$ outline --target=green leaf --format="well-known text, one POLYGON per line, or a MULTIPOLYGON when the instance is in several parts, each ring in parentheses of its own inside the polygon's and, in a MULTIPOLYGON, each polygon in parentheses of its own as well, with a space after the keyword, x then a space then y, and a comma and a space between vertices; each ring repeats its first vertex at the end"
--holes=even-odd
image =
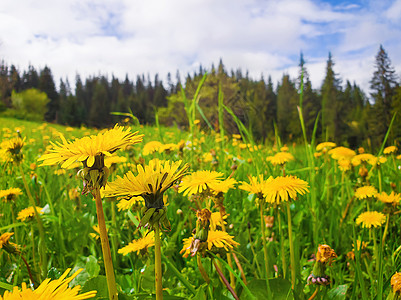
POLYGON ((86 262, 85 268, 90 277, 94 277, 99 275, 100 269, 100 265, 99 267, 98 260, 93 256, 89 256, 87 259, 87 264, 86 262))
POLYGON ((107 281, 106 276, 101 275, 92 278, 88 280, 85 284, 82 289, 81 294, 87 292, 95 290, 97 291, 96 298, 97 299, 108 298, 108 292, 107 281))
POLYGON ((13 286, 6 283, 0 281, 0 288, 6 289, 7 290, 11 290, 9 291, 13 290, 13 286))
POLYGON ((198 290, 197 291, 196 295, 191 298, 191 300, 207 300, 206 293, 207 285, 205 284, 201 286, 200 286, 198 290))
MULTIPOLYGON (((293 296, 291 292, 291 284, 288 280, 280 278, 275 278, 269 280, 270 287, 273 295, 273 299, 278 300, 282 300, 280 299, 286 300, 293 299, 293 296)), ((255 279, 250 281, 247 287, 257 299, 267 299, 267 292, 266 281, 263 279, 255 279)), ((241 294, 240 299, 250 299, 247 293, 243 291, 241 294)))
POLYGON ((149 265, 151 266, 146 266, 145 270, 142 272, 141 279, 141 288, 146 291, 151 292, 155 292, 155 276, 154 278, 155 270, 155 265, 149 265))
POLYGON ((346 299, 346 294, 348 289, 348 285, 341 285, 339 286, 334 288, 330 290, 327 294, 328 299, 337 300, 341 300, 346 299))

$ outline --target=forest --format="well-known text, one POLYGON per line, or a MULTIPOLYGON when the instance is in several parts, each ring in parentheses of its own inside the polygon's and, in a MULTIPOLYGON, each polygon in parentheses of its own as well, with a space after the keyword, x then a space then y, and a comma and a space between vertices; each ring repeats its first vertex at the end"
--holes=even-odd
MULTIPOLYGON (((50 67, 46 66, 39 71, 31 64, 27 70, 20 70, 4 61, 0 62, 0 116, 57 123, 77 127, 84 126, 104 128, 116 123, 122 117, 111 112, 131 113, 136 117, 140 124, 174 126, 184 129, 188 121, 185 111, 183 91, 188 99, 192 98, 203 76, 207 73, 198 101, 197 119, 204 130, 218 130, 218 98, 223 96, 223 101, 247 127, 255 139, 261 142, 273 141, 277 133, 285 143, 296 143, 302 139, 302 131, 299 123, 298 106, 302 107, 306 130, 309 137, 313 132, 319 141, 333 141, 351 147, 363 146, 373 150, 380 146, 394 115, 390 139, 397 142, 401 137, 401 118, 397 113, 401 108, 401 89, 399 79, 388 55, 381 45, 375 57, 374 73, 371 78, 369 91, 363 91, 357 83, 342 79, 334 70, 335 60, 329 52, 324 80, 320 87, 313 87, 309 77, 308 68, 302 53, 299 60, 299 74, 297 78, 292 78, 287 74, 283 74, 281 81, 274 84, 270 76, 255 80, 241 70, 226 70, 221 58, 217 68, 213 64, 209 70, 201 66, 197 72, 187 74, 183 80, 178 70, 174 80, 170 72, 167 77, 167 82, 164 84, 157 73, 153 79, 143 74, 131 80, 127 74, 124 80, 103 75, 91 76, 84 79, 77 75, 73 86, 67 79, 61 79, 57 87, 50 67)), ((231 134, 237 133, 238 129, 232 117, 225 112, 224 127, 231 134)))

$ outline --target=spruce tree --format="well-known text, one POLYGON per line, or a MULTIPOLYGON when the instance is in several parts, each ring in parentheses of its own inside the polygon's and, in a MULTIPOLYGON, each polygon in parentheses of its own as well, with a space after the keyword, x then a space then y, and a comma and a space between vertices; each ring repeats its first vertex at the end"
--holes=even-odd
POLYGON ((394 110, 392 102, 396 87, 398 86, 397 79, 394 68, 392 67, 390 59, 387 53, 381 44, 375 60, 375 70, 372 78, 370 82, 370 87, 372 91, 371 95, 374 101, 374 103, 371 114, 372 119, 369 125, 369 131, 374 145, 379 146, 385 135, 392 117, 392 109, 394 110))
POLYGON ((45 120, 49 122, 57 121, 57 116, 59 109, 59 96, 57 91, 55 85, 51 71, 46 65, 45 68, 40 72, 39 81, 39 89, 44 92, 45 92, 49 99, 50 100, 47 105, 48 110, 45 115, 45 120))
POLYGON ((329 55, 326 67, 326 75, 321 89, 322 103, 322 129, 323 140, 326 140, 326 138, 333 141, 340 141, 338 126, 339 97, 341 96, 341 81, 337 78, 337 74, 333 71, 334 63, 330 52, 329 55))

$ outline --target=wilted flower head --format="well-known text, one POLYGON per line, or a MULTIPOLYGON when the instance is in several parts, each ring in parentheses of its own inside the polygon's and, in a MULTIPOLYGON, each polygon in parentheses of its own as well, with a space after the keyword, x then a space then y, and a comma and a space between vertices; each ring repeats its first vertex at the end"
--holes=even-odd
MULTIPOLYGON (((401 294, 401 274, 400 272, 396 272, 391 278, 391 282, 392 290, 395 295, 400 296, 401 294)), ((397 299, 399 298, 394 298, 397 299)))
POLYGON ((316 254, 316 257, 317 261, 318 261, 325 264, 331 265, 333 259, 337 258, 337 256, 335 252, 330 246, 326 245, 319 245, 318 250, 316 254))
POLYGON ((319 245, 318 250, 316 254, 316 261, 313 268, 312 272, 307 280, 308 284, 327 285, 330 283, 330 279, 328 275, 325 275, 326 267, 331 265, 332 262, 337 256, 334 250, 330 246, 326 245, 319 245))

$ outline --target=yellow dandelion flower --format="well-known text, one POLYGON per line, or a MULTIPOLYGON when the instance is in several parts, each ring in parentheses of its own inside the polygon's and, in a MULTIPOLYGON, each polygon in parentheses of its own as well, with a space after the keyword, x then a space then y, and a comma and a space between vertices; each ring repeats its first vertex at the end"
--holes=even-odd
POLYGON ((84 137, 80 139, 76 139, 72 142, 68 142, 63 135, 59 135, 63 142, 50 143, 54 145, 49 154, 45 154, 38 159, 42 162, 41 166, 52 165, 62 163, 61 167, 66 168, 77 161, 86 162, 86 166, 90 168, 94 165, 96 156, 109 156, 117 150, 124 148, 129 145, 132 145, 141 142, 143 135, 138 135, 138 132, 131 132, 129 127, 125 131, 123 127, 116 125, 114 128, 89 137, 84 137))
POLYGON ((112 156, 106 156, 104 160, 104 162, 105 166, 109 168, 114 164, 123 163, 127 162, 127 158, 125 157, 114 155, 112 156))
POLYGON ((131 207, 137 204, 143 204, 144 199, 140 196, 137 196, 126 199, 122 198, 117 204, 118 211, 127 210, 131 209, 131 207))
POLYGON ((203 155, 203 160, 205 163, 212 162, 214 158, 212 154, 209 152, 205 153, 203 155))
POLYGON ((209 184, 209 188, 211 189, 214 194, 225 193, 227 193, 229 189, 232 189, 235 185, 238 182, 233 178, 228 178, 225 180, 212 182, 209 184))
POLYGON ((355 194, 354 194, 356 198, 361 200, 366 198, 375 197, 378 192, 376 188, 372 186, 364 186, 357 189, 356 188, 355 194))
POLYGON ((118 253, 123 254, 124 256, 132 252, 136 252, 137 256, 141 251, 146 250, 150 247, 155 245, 155 240, 154 231, 150 231, 145 237, 135 240, 131 242, 126 246, 118 250, 118 253))
POLYGON ((189 196, 195 194, 199 194, 208 189, 210 185, 217 184, 221 181, 224 174, 220 172, 212 171, 196 171, 184 177, 181 182, 178 191, 185 196, 189 196))
MULTIPOLYGON (((22 221, 23 222, 32 218, 35 216, 35 212, 33 207, 28 207, 28 208, 21 210, 18 214, 17 219, 22 221)), ((43 214, 43 208, 39 207, 36 207, 38 214, 43 214)))
POLYGON ((162 143, 158 141, 152 141, 145 144, 142 150, 142 153, 145 157, 146 156, 155 152, 159 150, 159 149, 162 145, 162 143))
POLYGON ((383 151, 384 154, 393 154, 399 149, 395 146, 388 146, 390 147, 386 147, 383 151))
POLYGON ((14 233, 7 232, 3 234, 0 237, 0 249, 4 248, 3 247, 3 245, 5 245, 9 243, 9 240, 10 238, 14 233))
MULTIPOLYGON (((229 249, 233 249, 234 246, 238 246, 240 244, 233 240, 234 237, 229 235, 228 233, 224 231, 214 230, 209 230, 208 235, 207 242, 206 240, 208 250, 211 250, 213 246, 217 247, 218 248, 223 248, 227 251, 229 251, 229 249)), ((183 244, 184 244, 182 249, 180 252, 183 256, 184 257, 188 257, 191 253, 191 249, 190 249, 194 239, 194 235, 193 237, 183 239, 183 244)))
POLYGON ((319 144, 316 147, 316 151, 320 151, 324 152, 324 153, 333 148, 336 147, 336 144, 332 142, 323 142, 319 144))
POLYGON ((263 188, 263 193, 265 196, 268 203, 280 204, 282 202, 286 201, 295 200, 298 194, 304 195, 305 193, 309 192, 308 187, 309 187, 307 182, 294 176, 287 176, 285 177, 281 176, 275 178, 271 177, 267 179, 265 184, 263 188))
POLYGON ((240 134, 234 134, 232 135, 233 139, 241 140, 240 139, 242 138, 240 134))
POLYGON ((274 165, 274 166, 278 165, 282 165, 290 161, 294 160, 294 156, 291 153, 287 152, 278 152, 273 156, 269 156, 265 159, 268 161, 274 165))
POLYGON ((396 272, 391 278, 391 284, 393 291, 393 293, 401 294, 401 272, 396 272))
POLYGON ((351 159, 351 163, 355 166, 357 166, 361 164, 362 162, 366 162, 370 164, 371 165, 375 165, 377 161, 377 159, 374 155, 367 153, 362 153, 364 154, 359 154, 355 156, 351 159))
POLYGON ((352 150, 348 148, 340 146, 332 149, 328 151, 332 158, 336 160, 343 159, 352 159, 352 157, 356 155, 355 151, 352 150))
POLYGON ((104 191, 104 195, 107 197, 125 197, 142 196, 145 200, 146 207, 163 207, 163 201, 162 197, 164 192, 174 184, 178 180, 185 175, 185 173, 189 166, 186 164, 179 170, 182 161, 173 162, 154 159, 150 161, 148 165, 143 168, 140 164, 137 168, 139 173, 136 177, 132 172, 128 172, 122 179, 119 175, 115 181, 108 183, 104 191))
POLYGON ((0 157, 6 162, 14 162, 18 164, 22 161, 23 155, 21 151, 23 146, 25 142, 25 138, 21 139, 20 137, 16 137, 8 140, 3 141, 0 145, 0 157))
POLYGON ((249 192, 249 193, 258 195, 258 197, 262 198, 263 196, 263 189, 265 184, 265 180, 263 179, 263 175, 258 175, 260 176, 248 176, 249 182, 250 183, 244 182, 240 182, 243 184, 238 187, 241 189, 249 192))
MULTIPOLYGON (((91 233, 88 234, 93 238, 97 240, 100 238, 100 230, 98 225, 94 225, 93 227, 92 225, 92 229, 96 232, 94 234, 93 232, 91 233)), ((106 232, 108 232, 108 228, 106 228, 106 232)))
POLYGON ((22 283, 22 288, 16 287, 13 288, 13 291, 6 291, 2 298, 0 295, 0 300, 18 300, 16 299, 33 300, 43 299, 50 300, 80 300, 92 298, 96 296, 97 291, 92 291, 81 294, 79 294, 82 288, 78 285, 72 288, 69 287, 69 283, 84 269, 77 270, 73 275, 68 278, 66 278, 69 273, 71 269, 67 269, 61 276, 60 278, 55 280, 47 279, 41 283, 39 287, 35 290, 28 288, 25 283, 22 283))
POLYGON ((337 161, 338 163, 339 169, 343 172, 349 171, 351 168, 351 161, 348 159, 342 158, 337 161))
POLYGON ((0 198, 3 198, 4 203, 5 202, 9 202, 14 200, 18 197, 16 196, 22 195, 22 193, 21 189, 17 188, 9 188, 11 189, 4 190, 0 190, 0 198))
POLYGON ((379 200, 384 203, 391 204, 397 204, 400 202, 401 198, 401 194, 397 193, 396 194, 393 190, 390 195, 385 192, 380 193, 376 194, 376 198, 379 200))
POLYGON ((386 216, 382 213, 375 211, 370 211, 362 213, 358 216, 356 220, 356 224, 358 225, 362 223, 362 227, 365 228, 371 228, 373 225, 376 229, 376 227, 380 227, 385 221, 386 220, 386 216))
POLYGON ((318 158, 322 156, 322 153, 320 152, 315 152, 314 155, 315 158, 318 158))
POLYGON ((288 152, 289 150, 288 146, 284 146, 280 148, 280 151, 283 152, 288 152))
POLYGON ((210 221, 210 226, 212 230, 216 230, 217 225, 218 226, 222 227, 225 224, 227 224, 227 222, 225 222, 225 219, 227 219, 227 214, 224 215, 222 219, 221 214, 220 212, 214 212, 211 214, 210 221))
POLYGON ((166 152, 168 153, 172 151, 178 150, 178 145, 173 143, 169 143, 167 144, 163 144, 159 147, 158 151, 159 153, 166 152))

